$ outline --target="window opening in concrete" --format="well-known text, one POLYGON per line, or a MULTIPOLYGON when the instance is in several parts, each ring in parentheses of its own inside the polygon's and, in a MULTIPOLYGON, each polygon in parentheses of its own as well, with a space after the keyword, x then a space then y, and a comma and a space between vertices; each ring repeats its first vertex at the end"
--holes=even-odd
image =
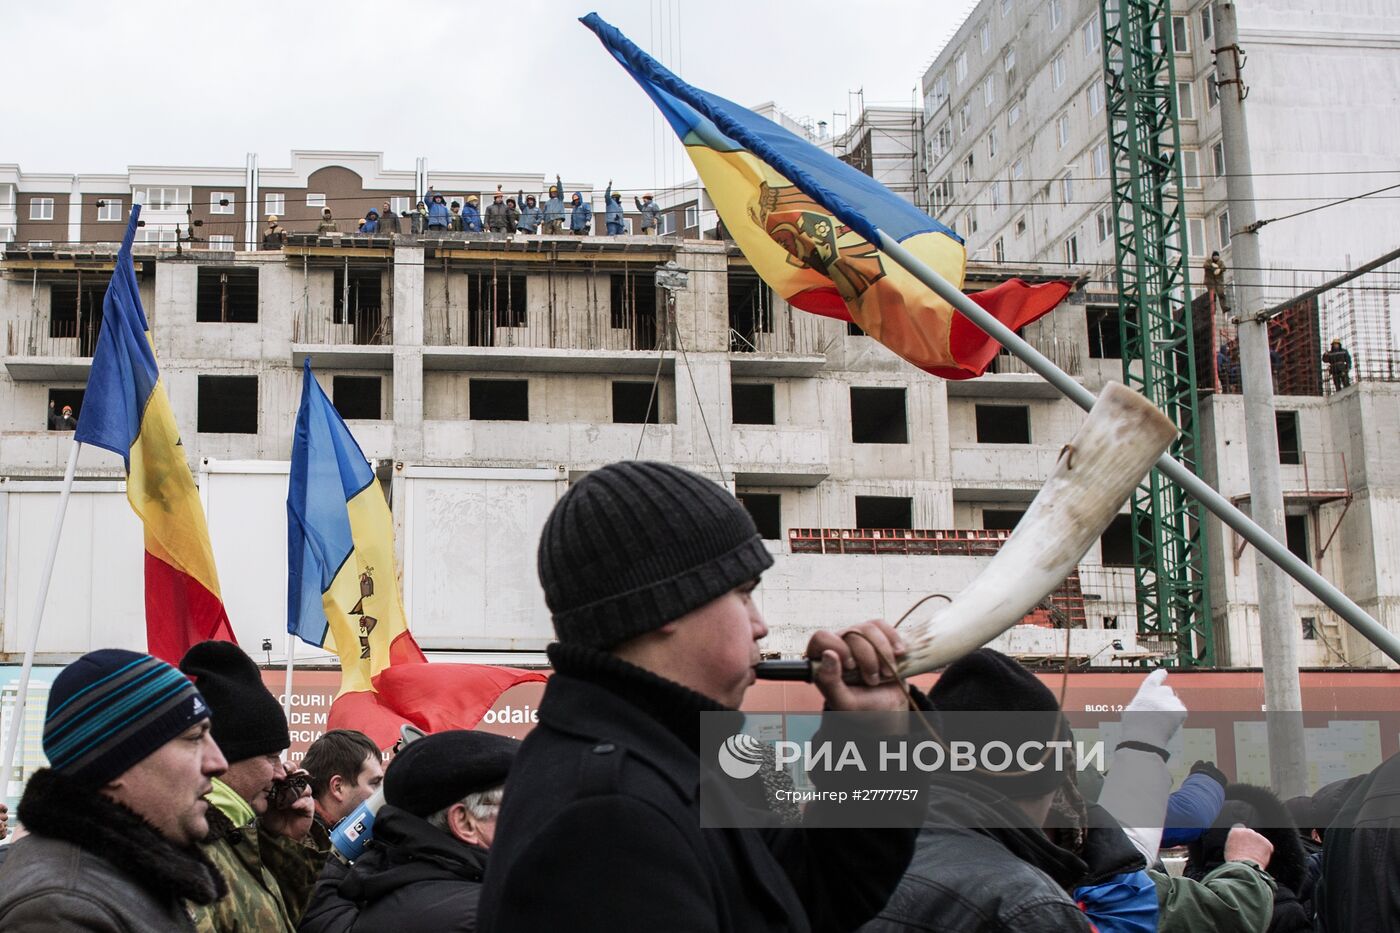
POLYGON ((80 415, 84 393, 84 389, 50 389, 48 393, 47 429, 53 431, 75 430, 77 420, 80 415), (63 420, 64 406, 71 407, 72 424, 63 420))
POLYGON ((1088 352, 1091 359, 1121 359, 1122 355, 1119 312, 1117 308, 1103 307, 1091 307, 1086 310, 1086 320, 1088 331, 1088 352))
POLYGON ((847 336, 866 336, 865 331, 853 321, 847 323, 847 336))
POLYGON ((1317 618, 1305 616, 1301 618, 1301 636, 1303 640, 1317 640, 1318 636, 1317 631, 1317 618))
POLYGON ((356 345, 384 345, 391 342, 390 327, 383 313, 382 274, 379 269, 359 269, 352 267, 334 270, 332 319, 335 324, 349 326, 350 342, 356 345))
POLYGON ((56 282, 50 286, 49 338, 76 338, 78 343, 78 356, 91 357, 100 331, 103 303, 107 282, 98 280, 86 281, 81 275, 75 282, 56 282))
POLYGON ((855 496, 856 526, 863 529, 912 529, 912 499, 908 497, 880 496, 855 496))
POLYGON ((975 414, 977 442, 987 444, 1031 444, 1029 406, 990 405, 975 405, 975 414))
POLYGON ((215 268, 201 267, 197 273, 196 320, 201 323, 256 323, 258 319, 258 272, 257 268, 243 269, 215 268))
POLYGON ((1298 514, 1296 515, 1285 515, 1285 523, 1286 543, 1289 550, 1302 561, 1310 566, 1312 562, 1308 546, 1307 514, 1298 514))
POLYGON ((197 427, 198 433, 227 433, 256 434, 258 430, 258 376, 210 376, 200 375, 198 379, 197 427))
POLYGON ((743 271, 730 270, 727 275, 730 348, 732 352, 754 352, 759 349, 761 340, 759 335, 773 332, 772 294, 770 289, 757 274, 743 271))
POLYGON ((612 385, 612 419, 614 423, 645 424, 658 424, 659 394, 653 398, 653 382, 614 381, 612 385))
POLYGON ((1134 560, 1131 527, 1131 516, 1127 514, 1117 514, 1112 520, 1102 535, 1100 540, 1102 565, 1108 567, 1134 567, 1134 560))
POLYGON ((770 383, 753 384, 743 383, 733 383, 732 389, 733 424, 749 424, 770 425, 775 424, 774 395, 774 385, 770 383))
POLYGON ((364 420, 383 420, 382 399, 382 376, 334 376, 332 380, 332 396, 334 405, 341 417, 347 420, 355 419, 364 420))
POLYGON ((853 443, 870 444, 908 444, 908 432, 905 405, 905 388, 884 388, 852 387, 850 391, 851 404, 852 437, 853 443))
POLYGON ((610 274, 610 325, 615 329, 629 330, 631 336, 630 348, 636 350, 650 350, 659 348, 658 339, 660 335, 657 326, 657 293, 652 270, 648 269, 645 273, 628 271, 610 274))
POLYGON ((768 540, 782 540, 781 514, 781 496, 777 494, 758 493, 739 491, 737 497, 753 519, 761 538, 768 540))
POLYGON ((984 509, 982 513, 982 522, 984 530, 1013 530, 1025 514, 1025 510, 995 509, 984 509))
POLYGON ((1116 615, 1106 615, 1102 617, 1102 628, 1115 630, 1119 628, 1119 617, 1116 615))
POLYGON ((489 272, 469 273, 467 275, 468 303, 468 346, 495 346, 495 328, 524 328, 527 323, 526 275, 489 272))
POLYGON ((1280 464, 1289 465, 1297 465, 1301 463, 1301 453, 1298 415, 1298 411, 1276 411, 1276 430, 1280 464))
POLYGON ((480 379, 471 379, 469 389, 470 420, 529 421, 528 401, 528 380, 480 379))

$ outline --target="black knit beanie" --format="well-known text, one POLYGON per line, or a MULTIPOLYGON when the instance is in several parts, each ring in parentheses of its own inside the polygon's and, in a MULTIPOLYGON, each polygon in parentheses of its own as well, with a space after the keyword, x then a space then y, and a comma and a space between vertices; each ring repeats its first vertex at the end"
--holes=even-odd
POLYGON ((427 817, 455 804, 468 795, 504 785, 520 742, 507 736, 468 730, 448 730, 423 737, 410 743, 393 758, 385 772, 384 791, 387 803, 418 816, 427 817))
POLYGON ((745 508, 723 488, 695 473, 664 463, 632 461, 610 464, 583 477, 557 502, 543 528, 538 555, 539 576, 560 642, 606 649, 676 619, 758 576, 774 563, 745 508))
MULTIPOLYGON (((1022 743, 1074 739, 1053 692, 1020 663, 992 649, 981 648, 952 664, 941 674, 928 696, 935 708, 946 715, 941 717, 940 733, 946 741, 970 741, 980 745, 994 741, 1005 742, 1015 750, 1022 743)), ((977 771, 975 778, 1011 798, 1031 798, 1053 792, 1075 771, 1073 754, 1064 753, 1065 769, 1057 769, 1053 750, 1039 770, 1024 770, 1014 766, 1004 771, 977 771)))
POLYGON ((181 660, 180 669, 192 679, 210 707, 212 736, 230 764, 262 755, 279 754, 290 745, 290 734, 282 707, 264 684, 256 664, 236 645, 230 642, 210 640, 194 645, 181 660))

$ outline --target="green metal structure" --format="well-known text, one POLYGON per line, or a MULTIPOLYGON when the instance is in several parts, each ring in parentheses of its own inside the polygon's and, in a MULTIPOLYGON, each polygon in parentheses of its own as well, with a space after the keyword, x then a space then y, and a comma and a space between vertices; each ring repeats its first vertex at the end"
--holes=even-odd
MULTIPOLYGON (((1199 461, 1197 394, 1182 191, 1170 0, 1100 0, 1114 223, 1124 383, 1141 392, 1169 416, 1181 432, 1170 453, 1194 471, 1199 461)), ((1138 633, 1176 643, 1175 660, 1181 666, 1210 666, 1215 664, 1202 507, 1154 470, 1132 498, 1132 524, 1138 633)))

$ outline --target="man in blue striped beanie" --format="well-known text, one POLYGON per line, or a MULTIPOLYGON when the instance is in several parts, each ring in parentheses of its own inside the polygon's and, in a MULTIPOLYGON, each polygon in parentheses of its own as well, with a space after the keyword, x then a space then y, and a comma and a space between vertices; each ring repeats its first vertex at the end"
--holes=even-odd
POLYGON ((42 740, 49 766, 30 777, 17 811, 29 835, 15 843, 0 872, 0 927, 7 931, 66 929, 193 930, 191 904, 210 904, 226 892, 224 880, 197 848, 208 828, 204 795, 228 765, 211 735, 209 706, 194 685, 172 665, 148 655, 113 648, 87 653, 60 672, 50 690, 42 740))

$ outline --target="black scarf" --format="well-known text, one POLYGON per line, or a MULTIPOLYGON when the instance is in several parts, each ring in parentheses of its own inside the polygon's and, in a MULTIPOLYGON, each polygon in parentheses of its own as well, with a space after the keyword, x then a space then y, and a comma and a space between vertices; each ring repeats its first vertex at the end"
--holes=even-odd
POLYGON ((69 778, 48 769, 40 769, 29 779, 17 813, 25 827, 36 834, 62 840, 94 854, 117 867, 157 899, 183 899, 200 905, 212 903, 228 893, 224 878, 196 847, 182 848, 175 845, 136 812, 69 778))

